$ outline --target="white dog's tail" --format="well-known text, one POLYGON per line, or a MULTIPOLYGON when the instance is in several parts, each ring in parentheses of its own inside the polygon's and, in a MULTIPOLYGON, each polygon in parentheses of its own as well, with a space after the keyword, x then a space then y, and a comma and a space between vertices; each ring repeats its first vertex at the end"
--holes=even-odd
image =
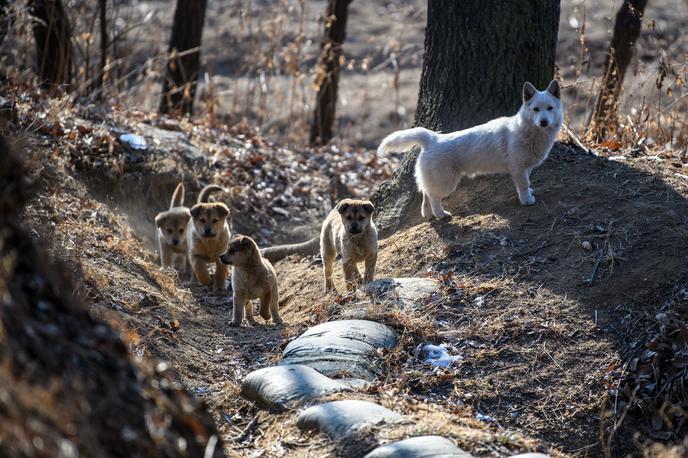
POLYGON ((377 154, 381 155, 388 152, 402 152, 414 146, 418 146, 423 150, 425 150, 436 141, 437 137, 436 133, 427 129, 420 127, 409 129, 395 132, 387 136, 381 143, 377 150, 377 154))

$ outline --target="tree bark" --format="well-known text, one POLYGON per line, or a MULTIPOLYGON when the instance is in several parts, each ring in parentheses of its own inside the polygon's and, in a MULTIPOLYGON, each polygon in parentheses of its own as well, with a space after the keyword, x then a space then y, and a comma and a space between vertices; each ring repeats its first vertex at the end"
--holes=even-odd
MULTIPOLYGON (((500 116, 512 115, 520 108, 523 83, 529 81, 542 91, 553 78, 560 10, 559 0, 516 0, 507 2, 495 0, 429 0, 425 42, 425 52, 420 84, 419 97, 414 125, 442 132, 451 132, 483 123, 500 116)), ((390 233, 420 212, 420 199, 414 179, 414 164, 419 151, 416 149, 406 155, 392 179, 382 184, 372 197, 378 211, 377 219, 383 235, 390 233)))
POLYGON ((348 7, 352 0, 330 0, 327 7, 325 19, 325 34, 321 48, 316 83, 318 90, 310 134, 310 145, 324 145, 332 139, 340 68, 340 62, 342 55, 342 48, 346 35, 346 25, 348 13, 348 7))
POLYGON ((6 35, 9 28, 10 22, 9 7, 8 0, 0 0, 0 43, 1 45, 6 35))
POLYGON ((29 4, 33 15, 36 19, 33 24, 33 32, 35 37, 39 74, 42 86, 53 89, 59 87, 66 88, 72 83, 72 55, 71 30, 69 22, 60 0, 31 0, 29 4))
POLYGON ((610 123, 616 123, 616 115, 618 107, 618 101, 627 68, 633 56, 634 46, 636 41, 640 34, 643 15, 648 0, 625 0, 617 13, 612 39, 605 63, 603 80, 592 117, 592 131, 596 141, 605 137, 609 131, 610 123))
POLYGON ((103 82, 106 70, 107 62, 108 37, 107 24, 107 0, 99 0, 100 43, 100 64, 99 73, 96 80, 96 86, 98 93, 98 98, 103 99, 103 82))
POLYGON ((193 114, 193 107, 200 63, 200 50, 207 0, 177 0, 172 33, 169 48, 169 59, 166 66, 163 84, 163 89, 159 112, 163 114, 193 114))

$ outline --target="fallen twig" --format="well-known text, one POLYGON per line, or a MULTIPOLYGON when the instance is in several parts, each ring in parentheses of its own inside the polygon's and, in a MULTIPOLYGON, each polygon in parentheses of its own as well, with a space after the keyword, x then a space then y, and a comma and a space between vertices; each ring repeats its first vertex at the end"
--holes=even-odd
POLYGON ((233 439, 234 441, 239 442, 243 442, 253 430, 257 427, 259 420, 259 412, 253 418, 247 425, 240 435, 233 439))

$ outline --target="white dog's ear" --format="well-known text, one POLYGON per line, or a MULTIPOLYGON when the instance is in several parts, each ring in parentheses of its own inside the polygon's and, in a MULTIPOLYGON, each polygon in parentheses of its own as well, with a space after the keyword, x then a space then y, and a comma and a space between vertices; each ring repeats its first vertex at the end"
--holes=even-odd
POLYGON ((548 92, 558 99, 562 98, 561 97, 561 91, 559 83, 555 80, 552 80, 548 86, 547 89, 548 92))
POLYGON ((537 91, 537 90, 530 82, 526 82, 523 87, 523 102, 527 102, 534 96, 537 91))

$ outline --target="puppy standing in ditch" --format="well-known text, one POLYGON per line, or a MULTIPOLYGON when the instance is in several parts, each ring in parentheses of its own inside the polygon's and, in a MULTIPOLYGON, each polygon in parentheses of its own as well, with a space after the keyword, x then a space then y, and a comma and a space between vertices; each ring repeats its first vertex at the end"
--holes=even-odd
POLYGON ((248 322, 253 325, 257 324, 253 315, 253 307, 251 300, 260 298, 260 309, 259 313, 267 322, 271 317, 276 324, 284 323, 278 312, 279 300, 277 278, 274 268, 268 260, 262 257, 255 241, 248 236, 238 235, 231 240, 225 253, 219 257, 223 264, 233 266, 231 278, 233 294, 233 319, 230 326, 241 326, 245 311, 248 322))
POLYGON ((160 253, 162 267, 167 268, 181 261, 181 267, 185 272, 188 268, 187 257, 187 243, 185 231, 191 216, 189 209, 183 205, 184 200, 185 190, 183 183, 179 183, 176 188, 172 196, 169 210, 159 213, 155 218, 155 222, 157 229, 157 237, 160 253))
POLYGON ((228 273, 228 267, 220 261, 220 255, 225 252, 230 239, 230 230, 227 221, 229 210, 225 204, 216 202, 208 202, 209 195, 213 192, 223 190, 217 185, 208 185, 201 190, 197 202, 190 210, 191 219, 188 223, 187 232, 188 255, 194 275, 200 284, 209 286, 211 279, 207 265, 209 263, 215 263, 216 268, 213 280, 213 290, 220 290, 225 289, 225 284, 228 273))
POLYGON ((450 218, 451 214, 443 209, 441 201, 455 190, 462 177, 487 174, 508 173, 512 177, 521 205, 534 205, 535 201, 530 184, 530 172, 546 159, 563 121, 563 106, 561 100, 560 87, 557 81, 552 81, 544 91, 538 91, 531 83, 526 82, 522 91, 523 104, 517 113, 509 117, 501 117, 471 128, 446 134, 438 133, 420 127, 396 132, 385 138, 378 148, 378 155, 390 151, 402 151, 417 145, 422 149, 415 165, 415 176, 418 188, 423 196, 421 214, 427 220, 433 216, 437 218, 450 218))
POLYGON ((324 288, 326 292, 334 290, 334 284, 332 279, 333 265, 337 255, 341 255, 347 290, 354 290, 357 283, 360 283, 361 277, 356 264, 364 261, 365 267, 363 282, 368 283, 374 280, 377 257, 377 230, 372 220, 374 205, 369 201, 349 199, 344 199, 337 204, 324 221, 321 232, 320 241, 320 248, 324 271, 324 288))

